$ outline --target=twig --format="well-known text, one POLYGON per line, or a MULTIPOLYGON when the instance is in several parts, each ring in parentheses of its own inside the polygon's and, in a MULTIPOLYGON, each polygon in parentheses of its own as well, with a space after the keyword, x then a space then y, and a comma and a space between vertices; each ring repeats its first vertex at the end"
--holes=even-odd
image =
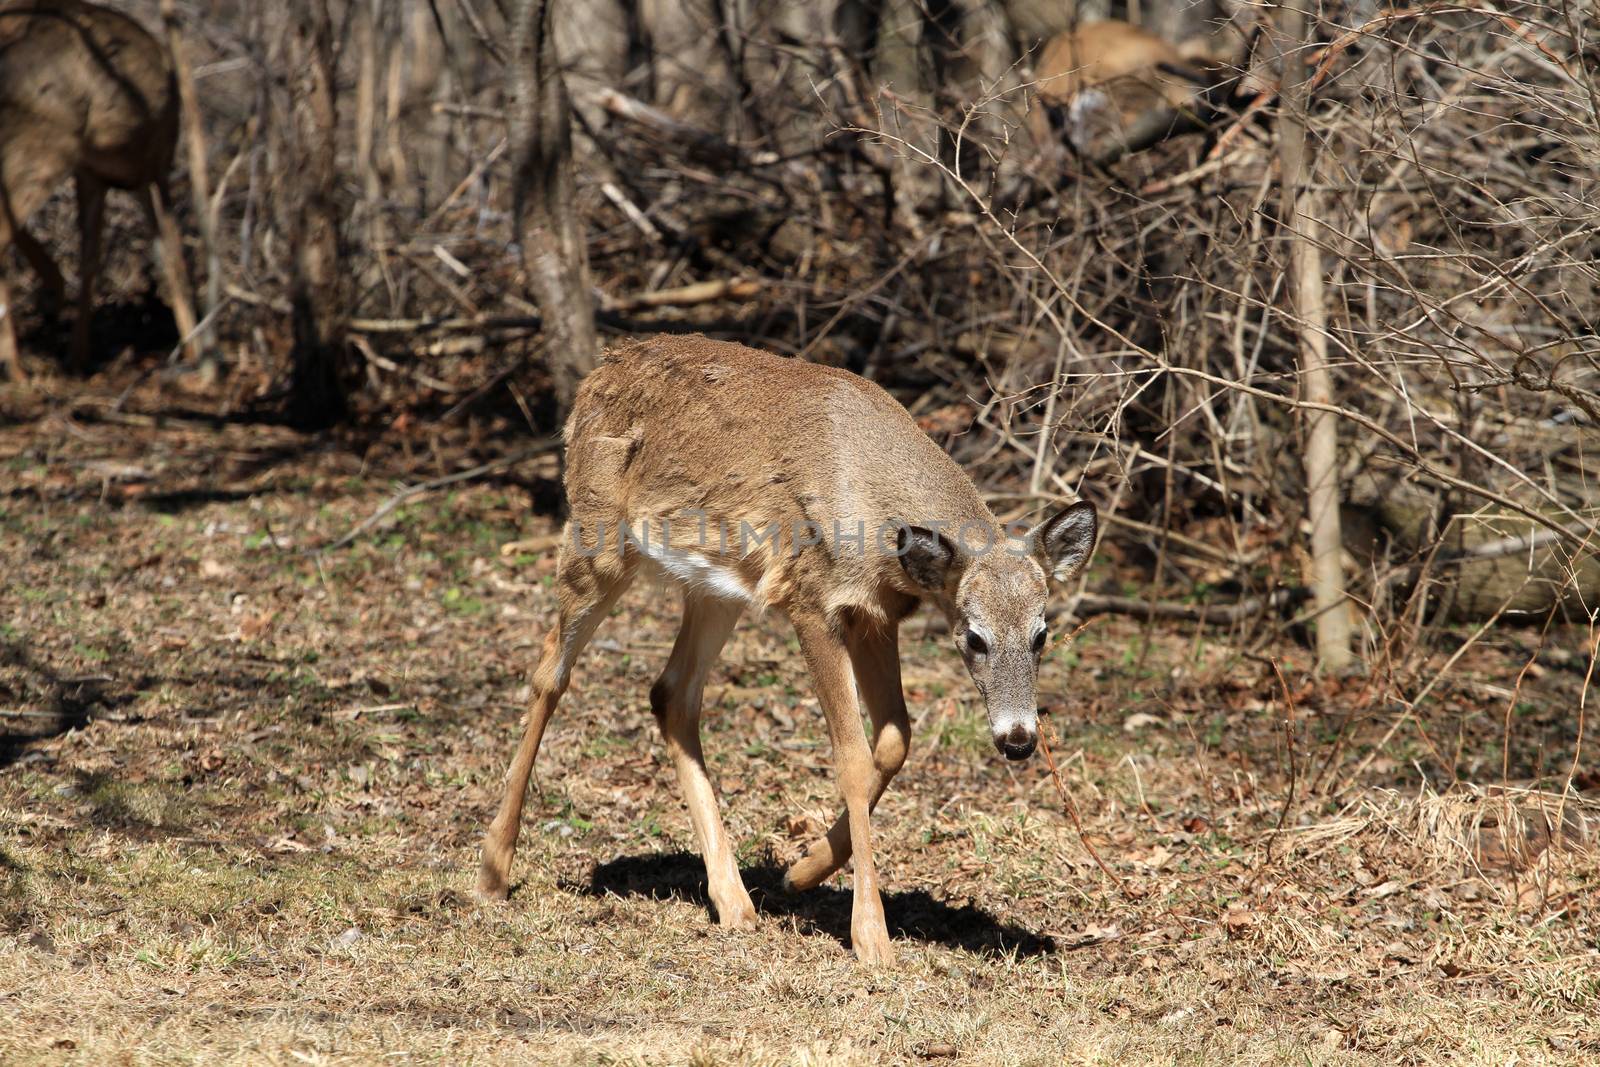
POLYGON ((1576 730, 1573 755, 1556 813, 1556 826, 1564 825, 1566 803, 1573 794, 1573 785, 1580 763, 1586 724, 1587 702, 1597 663, 1600 659, 1600 630, 1595 625, 1600 612, 1591 615, 1589 627, 1591 638, 1588 644, 1589 661, 1579 697, 1576 730))
POLYGON ((490 461, 473 468, 407 487, 394 494, 370 516, 337 540, 324 546, 306 551, 317 555, 344 547, 372 528, 407 500, 446 486, 472 480, 502 469, 508 468, 558 449, 561 444, 561 437, 550 437, 516 453, 490 461))
MULTIPOLYGON (((508 140, 502 137, 496 144, 437 206, 419 229, 424 230, 432 229, 459 198, 470 188, 477 183, 493 164, 497 162, 508 148, 508 140)), ((439 110, 442 105, 435 105, 435 110, 439 110)))
POLYGON ((1064 786, 1050 748, 1045 721, 1048 713, 1041 713, 1039 737, 1040 746, 1065 811, 1075 828, 1081 843, 1102 871, 1129 902, 1137 902, 1144 895, 1131 889, 1104 862, 1087 837, 1076 808, 1064 786))
POLYGON ((1068 634, 1056 640, 1052 646, 1052 650, 1069 645, 1076 641, 1080 635, 1098 620, 1094 618, 1087 618, 1068 634))
POLYGON ((366 334, 392 334, 518 330, 537 330, 541 328, 542 317, 534 315, 518 316, 484 316, 441 318, 361 318, 349 320, 350 332, 366 334))
POLYGON ((600 191, 639 231, 652 241, 659 243, 665 241, 662 232, 641 208, 636 205, 621 189, 615 182, 607 180, 600 183, 600 191))
POLYGON ((593 95, 591 101, 610 114, 682 143, 693 152, 718 163, 758 167, 769 166, 782 162, 782 157, 771 151, 750 152, 706 130, 682 122, 643 102, 612 89, 605 89, 593 95))
POLYGON ((1254 597, 1224 605, 1189 605, 1166 601, 1148 601, 1133 597, 1095 594, 1083 594, 1073 608, 1079 616, 1104 614, 1143 615, 1213 624, 1230 624, 1293 606, 1306 599, 1309 593, 1303 586, 1276 590, 1264 597, 1254 597))
MULTIPOLYGON (((1547 529, 1533 532, 1526 535, 1514 535, 1485 542, 1460 550, 1440 554, 1439 563, 1444 565, 1486 561, 1533 550, 1561 539, 1561 533, 1547 529)), ((1566 533, 1575 538, 1581 536, 1581 532, 1570 528, 1566 533)))
MULTIPOLYGON (((1490 501, 1532 520, 1559 538, 1570 540, 1582 547, 1586 537, 1600 537, 1600 526, 1589 522, 1522 471, 1511 469, 1511 473, 1522 483, 1531 487, 1569 517, 1578 521, 1574 528, 1564 527, 1556 520, 1489 488, 1483 487, 1456 476, 1428 461, 1417 447, 1360 411, 1335 404, 1293 399, 1243 382, 1230 380, 1199 369, 1181 366, 1162 360, 1159 366, 1162 372, 1190 377, 1290 408, 1331 413, 1360 426, 1401 451, 1420 470, 1438 481, 1484 500, 1490 501)), ((1511 466, 1501 459, 1501 466, 1511 466)))
MULTIPOLYGON (((1220 163, 1224 155, 1234 140, 1242 134, 1255 114, 1277 98, 1276 87, 1260 91, 1246 106, 1232 125, 1219 136, 1207 155, 1207 163, 1220 163)), ((1195 175, 1202 168, 1197 168, 1187 174, 1178 176, 1165 184, 1170 186, 1195 175)), ((1147 187, 1146 192, 1151 193, 1151 189, 1147 187)), ((1154 192, 1165 191, 1156 188, 1154 192)), ((1159 186, 1164 183, 1152 183, 1159 186)))
POLYGON ((606 300, 605 307, 607 311, 625 311, 674 306, 689 306, 723 300, 747 300, 755 298, 766 289, 765 281, 757 278, 731 278, 705 281, 673 289, 638 293, 606 300))
POLYGON ((1549 631, 1559 608, 1559 604, 1553 604, 1540 631, 1538 642, 1532 654, 1519 671, 1503 717, 1502 760, 1502 786, 1509 784, 1509 752, 1512 716, 1520 697, 1525 678, 1544 648, 1549 631))
POLYGON ((1500 21, 1513 34, 1537 50, 1573 82, 1581 84, 1580 79, 1566 63, 1515 18, 1495 10, 1450 3, 1444 3, 1386 12, 1349 31, 1322 49, 1317 67, 1310 81, 1310 89, 1315 90, 1327 76, 1335 59, 1354 42, 1378 29, 1401 21, 1425 18, 1433 15, 1452 14, 1478 14, 1500 21))
MULTIPOLYGON (((601 313, 611 316, 625 311, 697 305, 723 300, 740 301, 753 299, 767 288, 765 281, 758 278, 735 278, 700 282, 674 289, 629 294, 606 301, 601 313)), ((536 331, 542 329, 543 317, 536 315, 508 316, 475 315, 449 318, 356 318, 349 322, 351 332, 367 334, 408 334, 442 332, 479 332, 521 330, 536 331)))
POLYGON ((452 394, 460 391, 457 387, 413 368, 403 367, 378 353, 367 339, 359 334, 353 334, 351 342, 362 354, 367 361, 378 367, 391 373, 405 374, 426 387, 445 394, 452 394))
MULTIPOLYGON (((1066 614, 1087 617, 1106 615, 1149 616, 1195 622, 1210 625, 1227 625, 1275 612, 1302 602, 1310 595, 1305 587, 1278 589, 1265 597, 1253 597, 1230 604, 1216 605, 1191 605, 1165 601, 1152 601, 1131 597, 1085 593, 1061 606, 1048 609, 1046 617, 1052 620, 1066 614)), ((934 616, 928 619, 929 632, 942 632, 948 626, 941 618, 934 616)))
MULTIPOLYGON (((1166 178, 1154 180, 1141 187, 1140 194, 1144 196, 1155 196, 1181 186, 1189 184, 1227 167, 1233 160, 1233 156, 1223 157, 1220 152, 1213 150, 1204 162, 1182 173, 1166 178)), ((1219 148, 1226 148, 1219 142, 1219 148)), ((1225 138, 1231 130, 1224 133, 1225 138)))
POLYGON ((264 307, 278 314, 285 315, 292 314, 293 309, 286 299, 263 296, 233 283, 226 283, 224 290, 228 296, 242 303, 256 307, 264 307))
POLYGON ((1297 779, 1297 758, 1294 744, 1295 722, 1295 707, 1292 695, 1277 662, 1273 661, 1272 665, 1283 692, 1285 704, 1285 715, 1283 726, 1286 740, 1289 769, 1288 790, 1273 833, 1266 838, 1263 869, 1272 863, 1272 846, 1277 836, 1282 833, 1289 810, 1293 804, 1297 779))
POLYGON ((523 351, 519 356, 473 390, 440 416, 440 423, 448 423, 498 386, 508 380, 521 371, 528 361, 531 346, 523 346, 523 351))

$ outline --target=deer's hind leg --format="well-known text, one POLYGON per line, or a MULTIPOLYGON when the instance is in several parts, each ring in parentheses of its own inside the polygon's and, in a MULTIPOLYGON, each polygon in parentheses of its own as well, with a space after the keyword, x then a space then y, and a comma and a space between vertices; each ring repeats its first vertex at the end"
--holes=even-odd
POLYGON ((634 578, 633 566, 614 555, 591 558, 564 542, 559 563, 557 580, 558 622, 545 636, 541 658, 532 680, 526 730, 506 776, 505 791, 499 810, 485 834, 477 891, 484 899, 503 900, 508 895, 510 868, 515 852, 525 794, 545 728, 569 683, 572 666, 600 623, 634 578))
POLYGON ((15 306, 7 279, 6 255, 13 243, 40 275, 51 296, 58 298, 65 287, 60 272, 43 248, 22 227, 49 196, 54 187, 69 170, 66 159, 55 151, 38 150, 40 146, 30 144, 28 152, 0 146, 0 370, 19 380, 23 377, 15 330, 15 306))
POLYGON ((14 329, 12 308, 9 288, 0 267, 0 375, 19 381, 24 378, 14 329))
POLYGON ((80 241, 79 287, 77 305, 77 317, 74 325, 69 353, 70 362, 74 370, 81 373, 88 369, 90 333, 98 274, 100 268, 105 202, 107 187, 99 177, 86 170, 79 170, 77 177, 80 241))
POLYGON ((17 249, 40 279, 43 295, 44 310, 50 317, 57 315, 65 299, 65 280, 59 268, 45 247, 25 228, 19 225, 12 228, 12 239, 17 249))
MULTIPOLYGON (((10 220, 4 189, 0 186, 0 377, 7 377, 20 381, 24 379, 15 327, 15 305, 7 278, 6 251, 13 243, 37 271, 39 266, 35 259, 35 252, 42 256, 53 274, 56 283, 64 288, 59 272, 41 246, 23 229, 10 220)), ((50 290, 51 282, 49 276, 42 275, 46 289, 50 290)))
POLYGON ((11 242, 12 230, 8 220, 3 187, 0 187, 0 375, 20 382, 24 377, 15 332, 15 318, 5 260, 5 254, 11 242))
POLYGON ((650 691, 651 705, 674 763, 707 872, 709 894, 721 925, 728 928, 752 928, 757 920, 755 909, 741 878, 718 808, 715 792, 705 767, 700 732, 704 682, 744 609, 741 601, 686 593, 683 620, 667 664, 650 691))

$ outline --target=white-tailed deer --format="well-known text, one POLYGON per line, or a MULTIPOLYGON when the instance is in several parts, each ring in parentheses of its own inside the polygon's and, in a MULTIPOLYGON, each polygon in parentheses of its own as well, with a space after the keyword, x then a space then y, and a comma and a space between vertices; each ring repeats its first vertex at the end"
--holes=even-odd
POLYGON ((3 258, 13 243, 36 271, 55 304, 65 295, 62 275, 43 247, 24 228, 27 221, 69 174, 76 180, 81 247, 77 312, 71 343, 71 361, 81 369, 86 363, 95 280, 100 266, 105 194, 111 188, 134 191, 161 242, 167 296, 182 337, 190 337, 196 324, 185 284, 178 234, 167 210, 167 184, 178 133, 177 92, 167 52, 136 22, 117 11, 76 0, 12 0, 0 4, 0 368, 21 377, 9 288, 3 258))
POLYGON ((1199 39, 1176 46, 1144 30, 1114 19, 1090 23, 1052 38, 1042 47, 1036 67, 1037 93, 1029 122, 1038 144, 1060 136, 1082 157, 1097 163, 1108 163, 1125 153, 1145 148, 1168 136, 1205 127, 1215 109, 1216 95, 1236 77, 1226 63, 1207 54, 1208 41, 1199 39))
POLYGON ((897 652, 897 626, 925 599, 939 606, 985 705, 995 745, 1011 760, 1029 756, 1037 740, 1036 675, 1046 636, 1047 578, 1068 579, 1084 566, 1096 541, 1097 513, 1087 501, 1067 506, 1030 532, 1001 526, 965 474, 882 388, 848 372, 697 337, 659 337, 614 349, 582 384, 566 429, 569 521, 560 552, 556 587, 558 614, 533 677, 526 732, 508 773, 503 801, 485 837, 478 890, 487 899, 505 898, 528 781, 545 728, 568 684, 573 663, 613 604, 641 571, 682 587, 685 614, 674 647, 649 697, 676 769, 707 870, 709 896, 723 927, 750 927, 757 916, 736 864, 702 757, 699 724, 703 685, 744 609, 775 607, 792 622, 825 717, 845 810, 825 837, 785 873, 789 888, 814 888, 855 854, 852 943, 860 960, 887 964, 893 957, 875 874, 869 814, 906 757, 910 738, 897 652), (859 707, 864 705, 876 735, 869 747, 859 707))

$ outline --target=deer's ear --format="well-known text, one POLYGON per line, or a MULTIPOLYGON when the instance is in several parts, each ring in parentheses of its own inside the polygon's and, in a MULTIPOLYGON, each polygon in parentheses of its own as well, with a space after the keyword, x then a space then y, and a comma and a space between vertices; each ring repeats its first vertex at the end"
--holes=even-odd
POLYGON ((896 531, 896 551, 902 567, 912 582, 921 588, 933 592, 945 589, 956 559, 955 547, 938 532, 924 527, 901 524, 896 531))
POLYGON ((1030 534, 1035 558, 1047 575, 1063 582, 1075 575, 1087 562, 1095 545, 1098 528, 1097 511, 1090 501, 1079 501, 1063 509, 1042 523, 1030 534))

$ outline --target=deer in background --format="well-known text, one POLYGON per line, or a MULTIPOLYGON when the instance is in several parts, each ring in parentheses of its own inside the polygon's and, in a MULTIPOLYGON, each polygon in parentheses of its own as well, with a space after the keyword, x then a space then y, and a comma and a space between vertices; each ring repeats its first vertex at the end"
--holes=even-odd
POLYGON ((66 290, 62 275, 43 246, 23 226, 69 174, 76 180, 80 245, 78 301, 70 349, 70 361, 79 371, 87 366, 90 321, 99 266, 106 192, 114 188, 135 192, 159 241, 168 299, 181 337, 188 338, 195 328, 177 231, 167 210, 169 177, 178 133, 178 95, 169 57, 153 36, 124 14, 79 0, 12 0, 0 4, 0 367, 21 378, 12 301, 2 259, 13 243, 40 277, 50 300, 59 306, 66 290))
POLYGON ((1141 150, 1173 135, 1205 129, 1239 79, 1228 57, 1212 56, 1210 39, 1196 38, 1176 46, 1151 33, 1119 20, 1088 23, 1073 31, 1054 36, 1043 45, 1036 67, 1037 96, 1028 120, 1037 144, 1063 138, 1080 157, 1104 165, 1127 153, 1141 150))
POLYGON ((645 573, 682 588, 682 627, 649 699, 677 773, 707 870, 709 896, 723 927, 750 927, 757 915, 740 875, 703 759, 699 724, 704 683, 733 628, 747 608, 776 608, 793 624, 830 736, 845 812, 784 876, 790 889, 814 888, 855 856, 851 942, 860 961, 888 965, 893 959, 873 858, 870 813, 906 757, 911 737, 897 650, 897 627, 925 600, 947 615, 955 645, 986 705, 994 743, 1009 760, 1026 759, 1037 740, 1036 679, 1046 635, 1047 580, 1073 578, 1089 559, 1098 529, 1095 508, 1085 501, 1069 505, 1029 532, 1001 526, 970 480, 885 390, 853 374, 700 337, 660 337, 614 349, 581 385, 566 429, 569 520, 558 559, 556 624, 548 631, 532 685, 526 731, 508 773, 503 801, 485 837, 477 891, 486 899, 505 899, 528 781, 545 728, 567 688, 574 663, 602 620, 636 576, 645 573), (870 746, 862 727, 861 704, 874 727, 870 746))

